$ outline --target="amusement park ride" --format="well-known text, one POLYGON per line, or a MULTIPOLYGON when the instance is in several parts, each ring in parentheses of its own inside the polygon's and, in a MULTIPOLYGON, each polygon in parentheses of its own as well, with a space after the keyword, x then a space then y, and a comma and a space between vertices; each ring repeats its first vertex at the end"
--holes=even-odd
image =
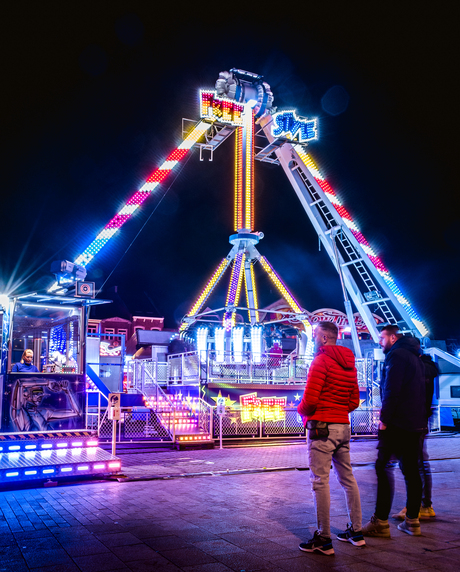
MULTIPOLYGON (((232 134, 235 138, 234 196, 234 233, 230 237, 231 251, 220 262, 181 324, 180 331, 184 335, 195 326, 205 323, 210 314, 222 316, 220 325, 215 327, 230 349, 232 336, 240 327, 236 322, 237 312, 246 311, 251 332, 261 332, 266 309, 259 308, 254 268, 259 263, 292 311, 282 313, 283 319, 298 321, 303 330, 303 351, 306 356, 311 352, 312 327, 309 313, 303 309, 268 260, 256 248, 264 235, 254 229, 254 160, 278 165, 282 167, 339 275, 343 290, 345 308, 352 334, 356 358, 362 357, 351 304, 355 306, 374 341, 378 340, 376 316, 381 322, 398 325, 401 330, 424 338, 428 330, 397 286, 382 261, 368 243, 332 188, 321 174, 307 149, 318 136, 317 120, 300 117, 294 110, 279 111, 273 107, 273 93, 260 75, 237 69, 220 73, 214 90, 200 90, 200 119, 187 134, 183 141, 149 177, 74 262, 54 269, 61 278, 43 295, 34 294, 0 301, 2 312, 2 339, 0 367, 0 404, 3 431, 0 435, 0 481, 37 479, 49 476, 117 472, 121 466, 118 459, 99 450, 94 435, 84 431, 84 388, 87 374, 84 336, 89 306, 105 301, 94 300, 93 284, 84 282, 87 267, 97 254, 195 146, 212 154, 232 134), (39 326, 33 332, 33 346, 36 356, 49 355, 63 343, 68 357, 75 361, 75 369, 57 375, 49 370, 33 373, 14 373, 10 370, 15 337, 25 339, 21 324, 30 324, 34 319, 39 326), (227 270, 231 269, 224 308, 211 310, 203 309, 227 270), (66 295, 65 285, 77 282, 75 297, 66 295), (246 306, 239 305, 243 282, 246 295, 246 306), (45 420, 58 420, 56 432, 45 420), (16 419, 24 419, 25 427, 14 425, 16 419), (255 146, 256 137, 264 140, 263 146, 255 146), (44 396, 48 399, 46 407, 41 403, 44 396)), ((284 398, 270 397, 278 408, 284 398)), ((241 397, 252 402, 254 393, 241 397)))
MULTIPOLYGON (((278 111, 273 106, 273 93, 260 75, 237 69, 227 72, 221 72, 214 90, 201 90, 200 95, 201 118, 180 144, 150 176, 142 187, 137 191, 76 260, 74 264, 85 268, 102 248, 107 243, 194 146, 214 152, 230 135, 235 134, 235 187, 234 234, 230 237, 231 251, 219 264, 193 306, 184 318, 180 328, 183 333, 192 324, 205 317, 203 307, 227 269, 231 267, 231 271, 222 325, 228 333, 235 325, 235 312, 242 309, 247 311, 250 324, 255 327, 259 322, 260 312, 254 275, 254 265, 259 263, 292 310, 292 314, 303 324, 307 337, 311 340, 311 326, 307 313, 297 301, 266 258, 259 253, 256 246, 264 234, 254 231, 254 160, 280 165, 286 174, 333 264, 338 272, 343 289, 345 306, 357 356, 360 352, 351 305, 352 301, 375 342, 379 338, 374 314, 384 323, 397 324, 401 330, 423 337, 429 332, 408 301, 399 289, 381 259, 373 250, 332 188, 322 175, 307 150, 308 144, 318 138, 317 120, 298 117, 294 110, 278 111), (247 308, 238 306, 243 280, 245 285, 247 308), (256 150, 254 143, 256 135, 265 137, 265 146, 256 150)), ((52 290, 59 289, 56 283, 52 290)))

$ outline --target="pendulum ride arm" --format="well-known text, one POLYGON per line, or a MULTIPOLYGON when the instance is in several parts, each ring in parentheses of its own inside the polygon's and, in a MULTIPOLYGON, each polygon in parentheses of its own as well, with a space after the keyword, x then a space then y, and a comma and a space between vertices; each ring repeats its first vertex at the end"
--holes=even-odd
POLYGON ((254 324, 259 321, 258 302, 253 267, 251 259, 259 255, 243 237, 254 229, 254 114, 251 106, 246 104, 242 116, 243 126, 236 129, 235 136, 235 170, 234 174, 235 186, 234 200, 235 210, 234 228, 240 237, 240 246, 246 248, 246 255, 242 269, 242 273, 244 277, 247 304, 250 323, 254 324))
POLYGON ((234 174, 235 186, 234 202, 235 212, 234 229, 238 232, 243 233, 251 232, 254 228, 254 116, 253 111, 250 105, 245 104, 242 116, 243 126, 236 129, 235 138, 235 170, 234 174))
POLYGON ((323 178, 315 164, 302 145, 282 141, 279 145, 271 132, 272 117, 268 114, 260 122, 265 135, 271 145, 275 145, 275 153, 330 258, 337 270, 341 268, 346 289, 372 336, 374 341, 378 341, 378 332, 372 312, 376 312, 388 323, 398 325, 403 330, 411 331, 420 336, 425 336, 428 330, 395 283, 388 270, 361 233, 327 181, 323 178), (334 250, 333 239, 337 245, 337 256, 334 250))
MULTIPOLYGON (((254 219, 253 188, 253 177, 254 117, 252 107, 244 104, 241 109, 242 126, 232 128, 235 132, 235 196, 234 227, 238 234, 231 238, 231 242, 234 246, 228 256, 222 262, 190 311, 185 317, 180 327, 181 332, 195 321, 194 317, 198 314, 225 270, 233 259, 233 263, 226 301, 226 309, 222 323, 228 332, 235 325, 235 306, 238 305, 243 278, 245 279, 247 296, 251 296, 251 300, 257 305, 255 294, 253 275, 249 269, 249 276, 246 272, 247 263, 251 267, 250 262, 247 258, 247 253, 253 251, 246 248, 248 242, 256 240, 250 233, 253 229, 254 219)), ((209 99, 203 98, 204 104, 208 105, 201 112, 203 116, 208 116, 211 94, 209 94, 209 99)), ((257 307, 248 303, 248 307, 255 308, 257 307)))

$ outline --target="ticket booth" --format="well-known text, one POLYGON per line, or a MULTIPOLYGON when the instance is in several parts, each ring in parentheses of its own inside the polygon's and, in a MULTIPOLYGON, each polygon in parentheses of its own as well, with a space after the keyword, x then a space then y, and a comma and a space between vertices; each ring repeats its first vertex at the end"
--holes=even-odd
POLYGON ((2 338, 0 370, 0 402, 1 420, 0 443, 0 481, 23 480, 75 475, 118 472, 121 466, 119 460, 98 447, 97 434, 86 430, 86 336, 88 309, 92 305, 110 302, 88 298, 70 297, 35 293, 13 298, 1 297, 2 338))

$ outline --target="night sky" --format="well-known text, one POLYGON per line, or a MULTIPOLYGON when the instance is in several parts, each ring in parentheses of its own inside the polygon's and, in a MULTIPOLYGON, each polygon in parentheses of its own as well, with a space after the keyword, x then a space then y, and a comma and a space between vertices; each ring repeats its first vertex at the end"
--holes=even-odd
MULTIPOLYGON (((301 116, 319 117, 320 140, 309 145, 310 153, 402 290, 436 339, 460 338, 459 286, 460 282, 460 202, 458 195, 459 134, 457 8, 453 3, 424 6, 420 3, 324 2, 262 11, 260 5, 229 3, 172 3, 169 13, 149 2, 16 2, 2 8, 1 157, 2 161, 0 291, 24 292, 48 287, 53 281, 48 266, 55 259, 74 260, 152 172, 181 141, 181 118, 199 119, 198 88, 213 88, 219 72, 235 67, 262 74, 271 87, 279 109, 295 108, 301 116)), ((166 327, 174 328, 189 308, 220 260, 230 251, 228 237, 233 231, 233 140, 229 140, 216 151, 213 162, 201 161, 195 149, 88 266, 88 276, 107 298, 115 285, 132 313, 164 316, 166 327)), ((326 306, 344 311, 339 279, 325 251, 318 252, 318 238, 281 168, 256 162, 256 229, 266 234, 259 247, 301 303, 309 312, 326 306)), ((272 303, 279 297, 260 272, 259 295, 261 306, 272 303)), ((223 287, 208 301, 211 308, 224 305, 223 287)))

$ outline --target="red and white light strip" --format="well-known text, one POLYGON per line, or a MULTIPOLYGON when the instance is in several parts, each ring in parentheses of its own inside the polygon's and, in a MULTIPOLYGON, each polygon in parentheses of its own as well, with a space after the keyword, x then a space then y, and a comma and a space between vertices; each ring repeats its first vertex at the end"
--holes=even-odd
POLYGON ((212 125, 212 123, 200 121, 190 133, 185 138, 181 145, 172 151, 163 164, 154 171, 148 178, 145 183, 125 204, 122 208, 109 222, 85 250, 75 259, 75 263, 86 267, 94 257, 118 230, 125 223, 150 195, 157 186, 164 181, 177 164, 184 158, 187 153, 212 125))
POLYGON ((379 256, 375 252, 362 234, 349 213, 343 205, 332 188, 322 175, 310 155, 305 152, 302 146, 296 144, 295 149, 300 158, 313 176, 348 228, 356 239, 371 262, 375 267, 397 299, 406 311, 423 337, 428 333, 428 330, 419 317, 411 305, 409 301, 402 293, 394 281, 385 265, 379 256))

